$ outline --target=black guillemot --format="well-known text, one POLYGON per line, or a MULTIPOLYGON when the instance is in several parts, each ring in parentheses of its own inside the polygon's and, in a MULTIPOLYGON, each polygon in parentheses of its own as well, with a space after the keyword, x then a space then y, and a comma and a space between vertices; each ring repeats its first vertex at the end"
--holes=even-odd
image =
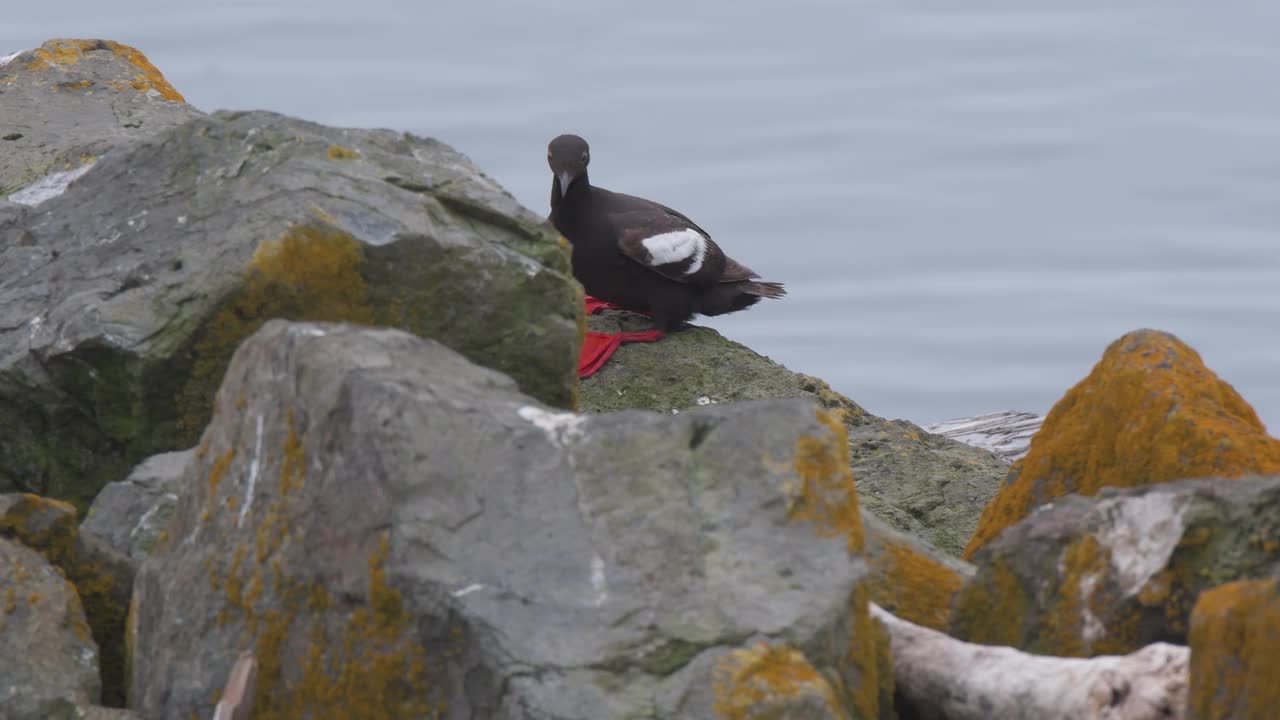
POLYGON ((659 203, 593 186, 588 180, 589 146, 582 137, 565 133, 550 141, 547 159, 553 174, 550 222, 571 243, 573 273, 588 294, 628 310, 652 315, 656 328, 666 333, 681 328, 695 314, 713 316, 742 310, 765 298, 778 298, 786 295, 782 283, 759 281, 756 272, 725 255, 709 234, 686 216, 659 203))

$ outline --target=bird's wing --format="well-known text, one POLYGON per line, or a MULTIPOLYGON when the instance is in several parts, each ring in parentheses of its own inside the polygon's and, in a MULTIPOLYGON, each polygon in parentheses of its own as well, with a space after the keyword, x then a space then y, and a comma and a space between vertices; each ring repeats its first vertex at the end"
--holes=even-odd
POLYGON ((748 268, 727 257, 707 232, 682 213, 655 202, 614 192, 616 212, 612 213, 610 219, 618 230, 618 245, 626 256, 672 280, 693 285, 708 286, 723 282, 734 282, 759 277, 748 268))

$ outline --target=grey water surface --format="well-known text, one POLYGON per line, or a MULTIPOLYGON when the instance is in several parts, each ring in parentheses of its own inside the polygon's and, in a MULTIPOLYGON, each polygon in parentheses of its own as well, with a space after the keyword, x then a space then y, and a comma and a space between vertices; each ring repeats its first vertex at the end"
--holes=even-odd
POLYGON ((75 0, 41 3, 0 0, 0 56, 59 36, 112 38, 141 48, 188 100, 204 110, 265 108, 330 124, 389 127, 439 138, 464 151, 529 207, 546 213, 549 184, 544 144, 558 132, 575 131, 592 142, 592 179, 599 185, 660 200, 692 216, 735 257, 789 288, 789 298, 706 323, 792 368, 820 376, 877 414, 923 422, 1002 409, 1044 411, 1090 368, 1109 342, 1130 329, 1153 326, 1180 335, 1252 403, 1274 431, 1280 424, 1280 18, 1280 3, 1248 0, 1212 4, 1162 0, 972 0, 966 3, 810 0, 782 3, 707 1, 420 2, 75 0))

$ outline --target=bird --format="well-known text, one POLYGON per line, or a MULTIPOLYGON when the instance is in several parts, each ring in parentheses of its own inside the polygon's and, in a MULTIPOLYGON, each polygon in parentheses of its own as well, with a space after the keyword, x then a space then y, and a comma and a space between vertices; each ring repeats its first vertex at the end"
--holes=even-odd
POLYGON ((782 283, 762 281, 752 269, 727 256, 707 231, 683 214, 657 202, 591 185, 589 178, 590 147, 585 139, 575 134, 561 134, 549 142, 547 158, 552 174, 550 223, 570 243, 573 274, 587 294, 621 308, 651 316, 655 327, 664 334, 686 328, 694 315, 714 316, 744 310, 764 298, 782 298, 786 293, 782 283))

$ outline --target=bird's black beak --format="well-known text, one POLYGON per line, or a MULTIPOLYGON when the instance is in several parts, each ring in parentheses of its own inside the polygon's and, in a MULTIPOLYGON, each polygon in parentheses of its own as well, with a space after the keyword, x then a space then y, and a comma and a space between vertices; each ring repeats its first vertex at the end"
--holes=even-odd
POLYGON ((574 178, 570 171, 564 171, 558 175, 562 198, 567 194, 570 184, 574 178))

